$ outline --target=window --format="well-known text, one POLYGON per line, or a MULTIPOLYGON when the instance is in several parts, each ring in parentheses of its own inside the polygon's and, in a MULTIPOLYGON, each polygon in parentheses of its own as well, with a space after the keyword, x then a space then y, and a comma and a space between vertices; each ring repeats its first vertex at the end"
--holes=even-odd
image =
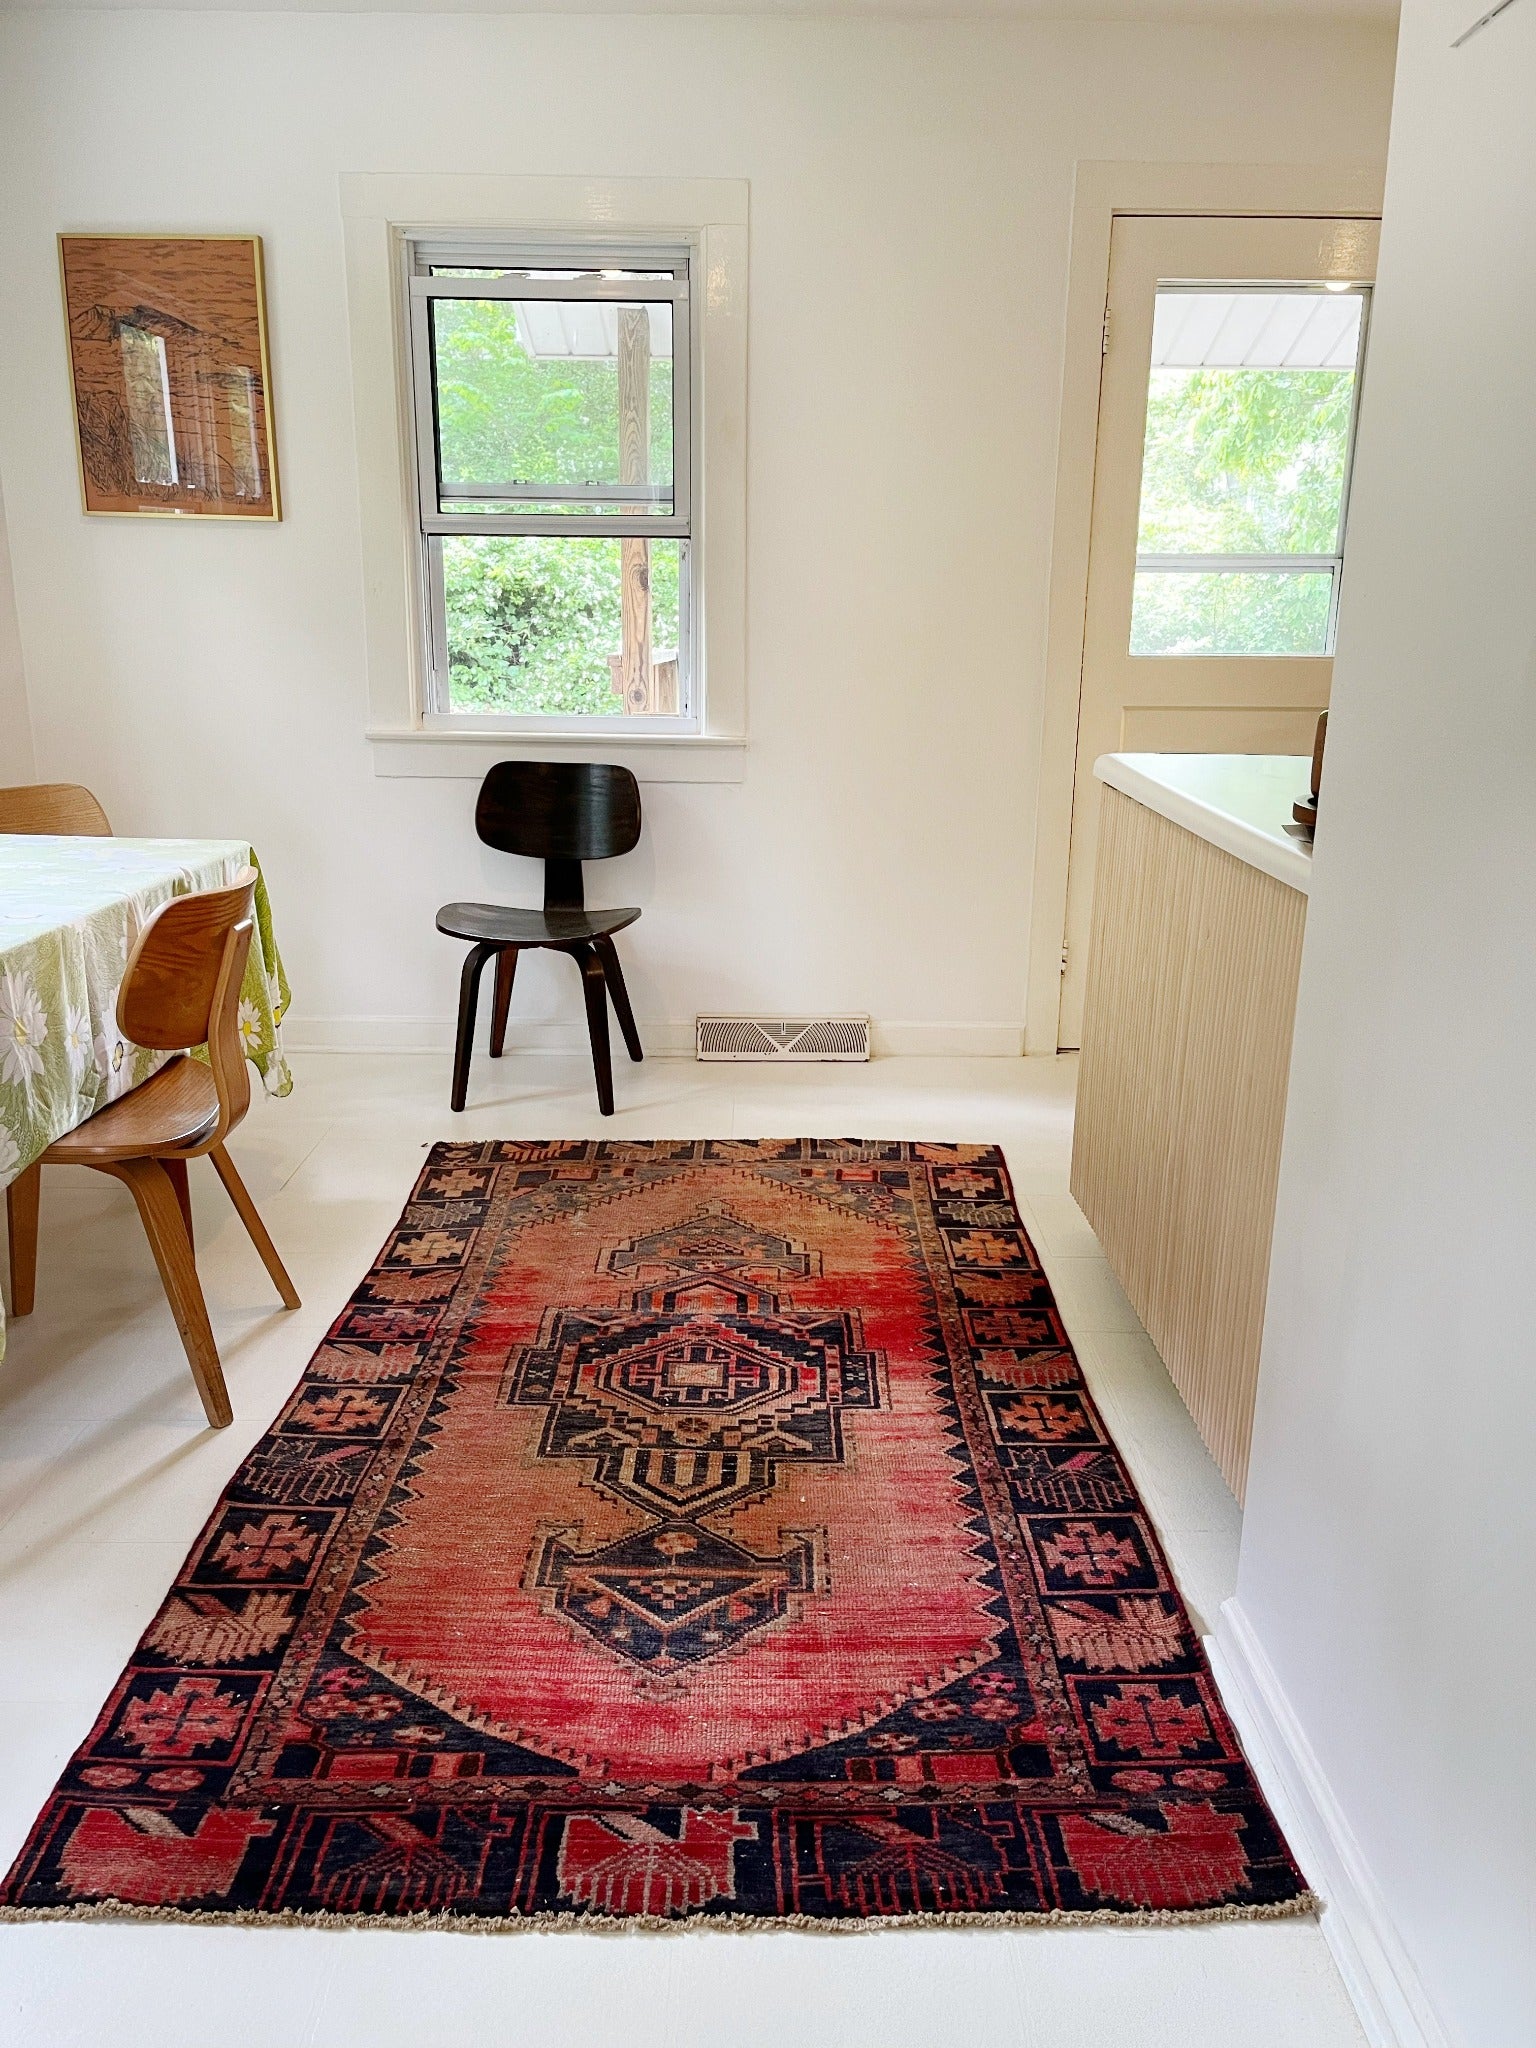
POLYGON ((694 490, 688 248, 631 244, 566 249, 493 240, 409 241, 410 375, 422 571, 425 709, 429 716, 517 723, 529 730, 575 730, 622 720, 631 731, 697 732, 700 711, 692 572, 694 490))
POLYGON ((1332 653, 1364 330, 1365 289, 1309 286, 1211 289, 1165 284, 1157 288, 1143 464, 1130 649, 1131 655, 1324 655, 1332 653))

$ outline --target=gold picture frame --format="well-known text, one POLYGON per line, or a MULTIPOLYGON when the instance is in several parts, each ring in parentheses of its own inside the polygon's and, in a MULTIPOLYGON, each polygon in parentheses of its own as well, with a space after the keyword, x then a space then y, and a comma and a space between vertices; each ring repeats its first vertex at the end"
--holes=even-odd
POLYGON ((77 463, 83 510, 93 516, 220 517, 276 521, 281 518, 262 245, 260 236, 60 233, 58 246, 75 419, 77 463))

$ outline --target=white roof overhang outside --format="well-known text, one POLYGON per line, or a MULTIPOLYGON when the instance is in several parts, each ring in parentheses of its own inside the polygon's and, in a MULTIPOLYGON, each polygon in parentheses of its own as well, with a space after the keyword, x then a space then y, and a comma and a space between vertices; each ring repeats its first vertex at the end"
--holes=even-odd
MULTIPOLYGON (((518 340, 529 355, 537 359, 617 360, 620 305, 594 301, 532 299, 514 301, 518 340)), ((648 304, 651 357, 670 358, 672 354, 672 310, 669 303, 653 301, 648 304)))
POLYGON ((1163 287, 1157 292, 1151 362, 1154 368, 1226 367, 1351 370, 1356 365, 1364 300, 1362 292, 1308 289, 1205 291, 1163 287))

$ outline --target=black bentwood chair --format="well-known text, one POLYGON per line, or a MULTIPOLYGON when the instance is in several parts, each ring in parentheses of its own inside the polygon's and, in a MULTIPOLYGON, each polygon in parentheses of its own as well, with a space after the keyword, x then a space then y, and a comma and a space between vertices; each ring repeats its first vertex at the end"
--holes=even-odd
POLYGON ((498 964, 490 1035, 490 1055, 501 1056, 518 955, 523 949, 551 949, 569 954, 581 968, 599 1104, 604 1116, 615 1112, 606 1004, 610 995, 631 1060, 644 1057, 612 935, 640 918, 639 908, 585 910, 582 862, 625 854, 640 840, 641 810, 638 784, 631 771, 611 764, 504 762, 492 766, 479 789, 475 827, 482 842, 503 851, 545 860, 544 908, 540 911, 464 902, 443 906, 435 921, 440 932, 473 942, 462 971, 451 1107, 461 1112, 465 1105, 481 971, 492 955, 498 964))

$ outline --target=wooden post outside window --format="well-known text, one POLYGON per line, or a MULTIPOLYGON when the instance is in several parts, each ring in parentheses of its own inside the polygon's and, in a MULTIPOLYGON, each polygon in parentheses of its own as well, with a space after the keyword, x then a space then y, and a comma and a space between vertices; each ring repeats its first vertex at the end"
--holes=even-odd
MULTIPOLYGON (((619 482, 643 484, 649 483, 650 405, 650 315, 646 306, 623 307, 618 311, 619 482)), ((652 654, 649 558, 649 541, 643 538, 621 539, 621 648, 618 685, 626 714, 642 714, 656 710, 652 654)))

